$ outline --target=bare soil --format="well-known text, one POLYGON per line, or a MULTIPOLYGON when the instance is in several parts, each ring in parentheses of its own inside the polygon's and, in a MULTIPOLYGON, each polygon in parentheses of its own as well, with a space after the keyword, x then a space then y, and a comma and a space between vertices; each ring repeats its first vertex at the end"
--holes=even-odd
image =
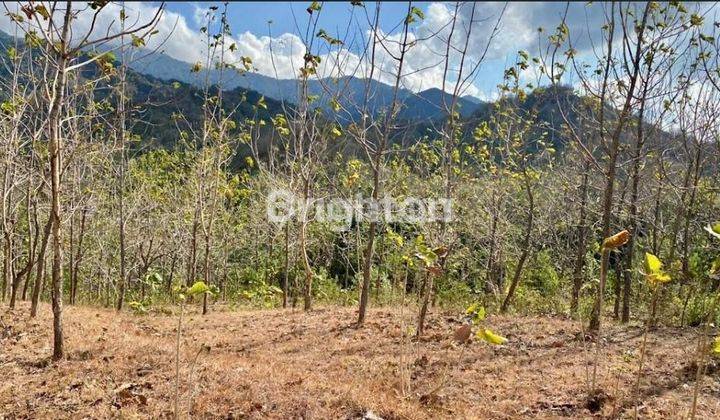
MULTIPOLYGON (((505 346, 493 346, 477 341, 464 345, 451 345, 451 337, 462 321, 458 314, 432 311, 424 339, 403 344, 401 331, 411 325, 415 311, 383 308, 371 310, 364 328, 354 329, 355 309, 330 307, 304 313, 298 310, 224 311, 220 307, 204 317, 191 308, 184 324, 181 351, 181 410, 184 418, 280 418, 325 419, 522 418, 625 418, 634 416, 634 393, 642 327, 608 325, 600 352, 597 390, 588 393, 587 380, 595 350, 583 335, 577 322, 561 318, 498 316, 488 318, 486 325, 509 339, 505 346), (407 372, 408 381, 401 381, 401 372, 407 372)), ((51 315, 49 306, 43 306, 37 320, 28 319, 28 306, 22 305, 12 313, 3 308, 0 318, 0 418, 172 418, 175 384, 174 361, 177 318, 171 315, 153 314, 142 316, 99 308, 65 306, 66 360, 51 362, 51 315)), ((687 418, 695 387, 697 329, 660 328, 651 333, 639 395, 640 418, 687 418)), ((720 418, 720 373, 712 360, 701 382, 698 404, 698 419, 720 418)))

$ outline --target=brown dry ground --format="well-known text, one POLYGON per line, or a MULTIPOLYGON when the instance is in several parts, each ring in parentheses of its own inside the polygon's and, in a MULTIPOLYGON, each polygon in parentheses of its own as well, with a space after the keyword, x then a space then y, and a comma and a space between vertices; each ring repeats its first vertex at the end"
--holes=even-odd
MULTIPOLYGON (((476 341, 462 348, 449 345, 448 339, 459 324, 458 314, 433 312, 425 339, 402 346, 400 309, 371 309, 365 328, 352 328, 355 309, 328 307, 309 312, 278 310, 224 312, 219 308, 205 317, 191 311, 185 325, 182 343, 181 385, 183 418, 358 418, 374 415, 387 419, 454 418, 542 418, 633 417, 632 393, 642 332, 640 327, 609 326, 599 371, 599 412, 588 410, 585 382, 588 357, 577 322, 558 318, 489 317, 487 325, 509 338, 508 344, 494 347, 476 341), (399 367, 407 366, 409 391, 401 395, 399 367), (404 352, 407 363, 399 361, 404 352)), ((48 361, 51 350, 51 309, 44 305, 37 320, 27 320, 27 306, 23 305, 12 313, 3 308, 0 317, 0 418, 172 418, 174 383, 174 349, 176 318, 157 314, 142 316, 91 307, 65 307, 67 359, 56 363, 48 361)), ((685 418, 691 404, 695 374, 695 343, 699 330, 661 328, 650 335, 648 358, 641 388, 640 418, 685 418)), ((713 364, 702 382, 698 410, 699 418, 720 418, 720 378, 713 364)), ((409 322, 413 315, 406 309, 404 317, 409 322)))

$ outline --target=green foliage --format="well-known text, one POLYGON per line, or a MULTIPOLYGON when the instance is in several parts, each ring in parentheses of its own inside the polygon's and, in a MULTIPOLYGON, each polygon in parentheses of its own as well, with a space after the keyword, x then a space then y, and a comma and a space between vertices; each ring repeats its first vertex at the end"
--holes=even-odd
POLYGON ((212 294, 211 289, 202 281, 196 282, 185 291, 186 296, 194 296, 206 294, 212 294))
POLYGON ((149 303, 145 301, 139 302, 141 301, 132 301, 128 302, 128 307, 130 307, 133 312, 134 313, 138 315, 143 315, 147 314, 149 310, 148 305, 149 307, 149 303))
MULTIPOLYGON (((712 307, 715 297, 713 296, 701 294, 694 294, 689 300, 685 312, 685 324, 694 327, 700 326, 706 320, 708 312, 712 307)), ((716 319, 708 321, 716 323, 720 320, 720 314, 716 314, 716 319)), ((683 303, 679 301, 675 304, 680 307, 683 303)))
MULTIPOLYGON (((314 297, 318 302, 326 304, 337 304, 345 306, 352 306, 357 304, 357 299, 358 293, 356 288, 352 287, 348 289, 343 289, 335 279, 329 277, 325 269, 319 269, 313 276, 313 286, 314 297)), ((362 280, 359 275, 355 282, 356 285, 362 280)), ((377 275, 377 271, 374 271, 373 275, 377 275)))
POLYGON ((706 231, 716 239, 720 239, 720 222, 715 222, 717 223, 707 225, 705 228, 706 231))
POLYGON ((321 6, 320 2, 314 1, 313 1, 307 9, 306 9, 308 13, 312 15, 313 13, 314 12, 319 11, 321 10, 321 6))
POLYGON ((550 297, 554 296, 558 293, 560 285, 560 277, 553 263, 555 258, 549 250, 541 250, 536 256, 533 263, 526 272, 524 282, 531 288, 538 292, 542 297, 550 297))
POLYGON ((416 22, 417 19, 424 20, 425 16, 421 9, 417 8, 419 7, 412 6, 410 11, 406 17, 405 22, 405 23, 409 25, 410 24, 416 22))
MULTIPOLYGON (((568 304, 569 300, 561 294, 557 293, 552 295, 542 291, 520 284, 515 293, 514 302, 513 306, 516 311, 524 315, 542 314, 549 315, 553 315, 566 314, 568 310, 568 304)), ((585 298, 589 304, 587 310, 589 314, 592 299, 590 291, 585 298)))

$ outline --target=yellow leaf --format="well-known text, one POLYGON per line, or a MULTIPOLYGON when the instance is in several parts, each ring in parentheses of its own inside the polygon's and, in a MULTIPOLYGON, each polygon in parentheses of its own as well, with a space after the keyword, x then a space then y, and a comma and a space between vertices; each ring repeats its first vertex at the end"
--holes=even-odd
POLYGON ((661 270, 663 265, 657 256, 646 252, 645 255, 645 266, 646 274, 652 274, 657 273, 661 270))
POLYGON ((711 353, 716 356, 720 356, 720 336, 719 336, 717 337, 716 337, 713 343, 713 345, 711 349, 711 353))
POLYGON ((494 333, 488 329, 484 329, 477 332, 476 337, 491 344, 497 345, 501 345, 507 343, 507 339, 494 333))
POLYGON ((670 281, 671 279, 670 275, 667 274, 662 272, 657 272, 659 273, 655 273, 646 275, 646 277, 647 281, 653 285, 655 285, 659 283, 666 283, 670 281))
POLYGON ((475 303, 466 308, 465 314, 471 314, 475 313, 479 305, 478 303, 475 303))

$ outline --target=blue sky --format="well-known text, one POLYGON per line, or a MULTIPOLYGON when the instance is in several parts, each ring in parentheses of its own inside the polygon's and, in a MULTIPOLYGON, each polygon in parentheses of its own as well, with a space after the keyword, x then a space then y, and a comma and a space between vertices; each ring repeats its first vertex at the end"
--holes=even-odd
MULTIPOLYGON (((538 2, 518 3, 479 2, 471 14, 472 3, 465 2, 458 12, 458 31, 454 33, 453 44, 456 48, 464 44, 466 29, 472 27, 464 74, 485 57, 471 84, 465 86, 463 93, 485 99, 495 98, 506 67, 515 61, 519 50, 525 50, 535 55, 540 38, 544 39, 560 22, 567 7, 570 37, 578 56, 593 61, 593 42, 601 41, 600 30, 606 20, 605 5, 595 2, 538 2), (544 34, 538 35, 538 27, 546 28, 544 34), (493 30, 499 18, 500 23, 496 34, 493 30), (488 48, 488 42, 494 32, 494 36, 488 48)), ((233 2, 227 7, 235 52, 226 56, 237 62, 244 57, 251 57, 255 72, 283 79, 297 77, 305 51, 304 35, 308 17, 306 10, 311 1, 301 2, 233 2), (272 21, 271 35, 268 31, 268 21, 272 21)), ((455 14, 455 3, 437 2, 412 3, 424 12, 424 17, 411 25, 411 40, 415 40, 404 62, 402 86, 415 92, 444 86, 450 91, 457 78, 460 54, 453 54, 448 77, 443 73, 443 57, 449 32, 449 23, 455 14)), ((350 6, 350 2, 323 3, 317 28, 346 41, 344 45, 332 47, 322 42, 315 43, 312 53, 322 57, 322 64, 318 71, 320 76, 336 76, 351 75, 362 77, 368 74, 368 58, 361 53, 370 34, 368 23, 375 11, 375 3, 365 2, 366 8, 350 6)), ((199 32, 206 11, 211 5, 222 6, 217 2, 169 2, 157 27, 159 34, 147 42, 147 47, 156 49, 178 60, 195 63, 204 59, 204 36, 199 32)), ((381 7, 380 26, 383 35, 392 41, 400 38, 401 24, 406 15, 408 4, 404 2, 384 2, 381 7)), ((374 77, 386 83, 392 83, 396 63, 391 53, 379 48, 374 77)), ((155 15, 159 2, 125 2, 124 6, 130 21, 141 22, 155 15)), ((95 30, 100 31, 117 24, 122 2, 111 2, 103 10, 95 30)), ((87 11, 78 15, 74 23, 77 35, 89 29, 93 11, 86 7, 87 11)), ((5 14, 0 14, 0 29, 12 33, 15 25, 5 14)), ((687 6, 708 11, 713 8, 706 4, 687 6)), ((520 76, 529 83, 533 75, 529 71, 520 76)), ((20 4, 5 3, 10 9, 20 4)), ((712 15, 706 22, 710 26, 714 20, 712 15)))
MULTIPOLYGON (((231 2, 228 6, 228 15, 233 34, 238 35, 248 33, 258 37, 267 36, 278 37, 284 34, 305 35, 308 16, 306 9, 311 2, 231 2)), ((326 30, 335 37, 346 33, 349 26, 354 31, 367 30, 367 18, 363 9, 353 6, 348 2, 325 2, 322 7, 318 27, 326 30)), ((467 93, 482 97, 490 96, 502 78, 502 74, 507 62, 508 57, 496 57, 485 62, 480 73, 467 93)), ((202 20, 205 12, 211 5, 219 6, 223 3, 211 2, 171 2, 166 5, 168 11, 179 14, 184 17, 190 29, 197 31, 204 25, 202 20)), ((393 33, 400 31, 400 26, 407 13, 408 2, 386 2, 381 5, 380 26, 383 31, 393 33)), ((438 10, 437 3, 432 8, 433 2, 414 2, 413 6, 420 8, 430 20, 433 16, 433 10, 438 10)), ((439 81, 432 82, 408 84, 408 89, 421 90, 438 86, 439 81)), ((368 12, 374 13, 374 3, 367 2, 368 12)), ((349 49, 357 52, 358 48, 357 42, 354 47, 349 45, 349 49)), ((446 8, 450 10, 452 6, 448 4, 446 8)), ((418 79, 422 80, 421 74, 418 79)))
MULTIPOLYGON (((293 12, 302 26, 307 20, 306 9, 310 2, 233 2, 228 4, 229 18, 234 32, 243 32, 247 31, 257 34, 268 34, 268 21, 273 21, 272 30, 274 34, 291 33, 296 32, 296 25, 293 16, 293 12)), ((330 29, 342 30, 346 24, 353 7, 349 2, 330 2, 324 3, 321 13, 320 26, 330 29)), ((407 12, 407 2, 387 2, 382 5, 381 26, 384 30, 390 30, 407 12)), ((189 19, 193 19, 197 9, 205 9, 212 5, 218 5, 222 3, 212 2, 172 2, 167 4, 167 9, 180 13, 189 19)), ((425 10, 430 2, 415 2, 415 6, 425 10)), ((199 29, 199 25, 194 25, 194 29, 199 29)))

